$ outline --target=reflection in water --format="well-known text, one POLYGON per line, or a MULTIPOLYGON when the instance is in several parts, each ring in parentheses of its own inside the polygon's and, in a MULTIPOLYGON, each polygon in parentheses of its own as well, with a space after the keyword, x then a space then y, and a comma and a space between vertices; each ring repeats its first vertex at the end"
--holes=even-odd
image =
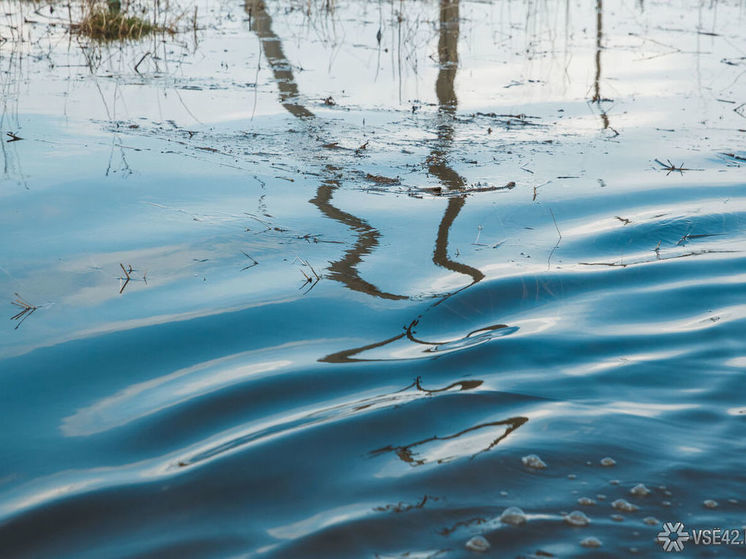
MULTIPOLYGON (((439 8, 439 70, 435 86, 438 103, 437 141, 427 160, 429 172, 439 180, 446 190, 458 194, 449 197, 448 204, 438 228, 432 260, 434 264, 447 270, 469 276, 473 280, 469 284, 439 297, 426 311, 438 305, 453 295, 484 279, 484 274, 474 267, 452 260, 448 254, 450 230, 464 205, 466 180, 448 164, 448 152, 454 140, 454 120, 458 101, 455 90, 455 81, 458 65, 459 15, 459 0, 441 0, 439 8)), ((310 200, 324 215, 352 229, 357 235, 357 241, 339 260, 330 263, 328 277, 340 282, 350 289, 383 299, 396 300, 409 299, 404 295, 386 292, 360 277, 357 267, 378 245, 381 234, 366 221, 336 207, 331 203, 334 191, 341 187, 338 179, 329 177, 319 186, 315 197, 310 200)), ((293 116, 303 119, 314 118, 314 114, 299 102, 299 94, 292 68, 284 53, 281 41, 271 29, 272 20, 261 0, 246 0, 245 8, 252 22, 252 28, 261 40, 264 54, 271 66, 280 94, 280 102, 293 116)), ((438 351, 443 346, 454 348, 480 342, 491 331, 502 330, 504 334, 514 331, 506 325, 500 324, 478 329, 455 341, 433 342, 418 339, 413 332, 422 317, 421 313, 402 333, 383 341, 325 356, 321 361, 338 363, 356 361, 353 356, 359 353, 389 344, 405 337, 413 342, 429 346, 428 352, 438 351)))
POLYGON ((298 102, 299 96, 298 87, 293 74, 292 67, 285 56, 280 38, 272 30, 272 18, 267 12, 263 0, 245 0, 245 9, 249 16, 251 24, 251 28, 256 34, 260 40, 263 52, 272 69, 275 81, 279 90, 280 101, 285 109, 298 118, 313 118, 314 114, 298 102))
MULTIPOLYGON (((314 198, 310 200, 326 216, 345 225, 355 231, 358 238, 352 248, 346 251, 342 259, 331 263, 329 267, 329 278, 340 282, 350 289, 381 298, 394 300, 407 299, 406 296, 383 292, 374 285, 362 279, 356 267, 362 262, 364 256, 370 254, 379 244, 380 232, 361 219, 337 208, 331 203, 333 193, 340 185, 336 179, 328 179, 320 185, 314 198)), ((273 74, 280 93, 280 101, 285 109, 298 118, 304 119, 315 118, 314 114, 299 102, 299 93, 291 65, 284 53, 281 40, 271 29, 272 20, 262 0, 246 0, 245 8, 252 22, 252 29, 261 40, 263 51, 273 70, 273 74)))
MULTIPOLYGON (((461 392, 475 389, 484 384, 482 380, 473 379, 457 381, 441 388, 427 389, 422 386, 420 376, 411 383, 399 390, 358 400, 321 408, 310 412, 290 413, 286 414, 275 421, 266 422, 248 429, 239 435, 231 434, 188 455, 183 457, 171 465, 172 469, 186 468, 245 447, 251 444, 259 443, 303 429, 335 421, 340 421, 359 413, 369 412, 391 407, 398 407, 418 399, 448 392, 461 392)), ((499 422, 485 425, 497 425, 505 422, 499 422)), ((487 450, 499 442, 497 439, 487 450)), ((482 425, 463 432, 475 430, 482 425)), ((508 431, 501 438, 507 437, 508 431)))
POLYGON ((592 103, 596 103, 600 111, 604 130, 611 129, 616 136, 618 133, 614 128, 610 126, 608 115, 601 105, 602 102, 610 100, 604 99, 601 95, 600 89, 601 73, 601 53, 603 46, 603 0, 596 0, 596 22, 597 28, 596 39, 595 62, 594 93, 592 99, 592 103))
POLYGON ((356 268, 362 261, 363 257, 371 253, 379 245, 380 232, 371 226, 364 220, 337 208, 330 203, 334 192, 340 185, 337 180, 326 180, 317 190, 316 197, 310 200, 326 216, 345 225, 357 233, 357 240, 351 249, 346 251, 343 258, 330 264, 328 277, 342 283, 351 290, 362 292, 377 297, 394 300, 407 298, 406 296, 393 294, 381 291, 374 285, 362 279, 356 268))
POLYGON ((415 343, 429 346, 426 352, 434 352, 465 347, 491 339, 498 330, 503 336, 517 330, 501 323, 472 331, 460 339, 443 342, 436 342, 417 339, 414 330, 426 312, 442 303, 450 297, 476 284, 485 277, 481 271, 469 265, 452 260, 448 255, 449 233, 466 200, 464 190, 466 182, 448 163, 447 155, 454 136, 453 124, 458 101, 455 90, 455 81, 458 65, 459 18, 459 0, 440 0, 440 20, 438 51, 440 67, 436 82, 436 93, 438 100, 438 117, 437 142, 427 160, 429 172, 436 177, 447 190, 461 194, 449 197, 447 208, 439 225, 432 260, 439 267, 472 277, 472 282, 456 290, 441 296, 427 309, 410 323, 401 334, 382 341, 338 352, 326 356, 319 361, 335 363, 365 361, 355 355, 393 343, 405 337, 415 343))
MULTIPOLYGON (((453 121, 457 105, 457 99, 455 91, 455 80, 458 64, 459 16, 459 0, 440 0, 440 24, 438 50, 440 67, 436 82, 436 93, 438 100, 438 141, 428 160, 429 172, 437 177, 442 184, 450 191, 461 191, 465 186, 465 180, 447 163, 447 151, 453 141, 454 132, 453 121)), ((448 255, 448 238, 451 227, 466 202, 464 195, 450 198, 444 215, 439 226, 432 261, 437 265, 448 270, 470 276, 473 284, 483 279, 485 274, 471 266, 451 260, 448 255)))
POLYGON ((482 423, 453 434, 444 436, 433 436, 410 444, 399 446, 388 446, 371 452, 371 456, 390 452, 394 452, 403 461, 414 467, 430 463, 441 464, 463 456, 468 456, 472 459, 481 453, 488 452, 518 428, 527 422, 528 418, 519 416, 500 421, 482 423), (483 447, 485 437, 488 441, 487 445, 483 447), (456 448, 455 442, 462 443, 456 448), (500 434, 495 437, 495 430, 500 434), (418 458, 418 453, 425 454, 418 458))

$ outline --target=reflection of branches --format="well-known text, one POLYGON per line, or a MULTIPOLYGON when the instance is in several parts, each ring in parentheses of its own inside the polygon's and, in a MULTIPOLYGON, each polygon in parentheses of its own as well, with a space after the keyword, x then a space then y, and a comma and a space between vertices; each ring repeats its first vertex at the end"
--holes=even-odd
POLYGON ((252 29, 260 39, 264 54, 272 70, 280 95, 281 105, 294 116, 300 118, 313 118, 314 114, 298 102, 299 93, 297 84, 294 77, 292 67, 285 56, 280 38, 272 31, 272 20, 267 10, 263 0, 245 0, 245 9, 249 15, 252 25, 252 29))
MULTIPOLYGON (((487 452, 493 448, 502 441, 515 430, 527 422, 528 418, 519 416, 505 420, 480 424, 463 430, 454 434, 440 437, 436 435, 407 445, 399 446, 388 446, 371 452, 372 456, 388 452, 395 452, 400 459, 414 467, 423 465, 429 462, 424 458, 415 458, 412 449, 418 446, 437 441, 445 441, 457 439, 463 435, 487 428, 506 425, 507 427, 503 434, 494 439, 488 446, 470 455, 472 459, 482 453, 487 452)), ((455 457, 438 458, 435 463, 440 464, 449 461, 455 457)))

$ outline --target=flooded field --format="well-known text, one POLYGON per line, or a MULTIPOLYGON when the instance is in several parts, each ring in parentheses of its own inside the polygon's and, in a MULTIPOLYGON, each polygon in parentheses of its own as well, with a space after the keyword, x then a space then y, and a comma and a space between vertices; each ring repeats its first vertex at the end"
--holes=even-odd
POLYGON ((274 558, 649 557, 665 555, 664 523, 680 523, 693 535, 673 557, 744 556, 746 417, 746 5, 742 0, 388 1, 203 0, 156 6, 154 25, 174 14, 173 31, 99 43, 70 28, 79 6, 23 0, 0 0, 3 171, 0 183, 0 295, 6 316, 0 335, 0 558, 274 558), (692 529, 739 530, 740 543, 703 545, 692 529))

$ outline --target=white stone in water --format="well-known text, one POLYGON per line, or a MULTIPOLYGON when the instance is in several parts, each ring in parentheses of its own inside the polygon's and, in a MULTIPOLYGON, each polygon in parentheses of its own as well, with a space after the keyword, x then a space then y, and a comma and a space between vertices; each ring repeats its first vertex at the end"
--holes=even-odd
POLYGON ((648 525, 659 525, 660 521, 654 517, 650 516, 643 518, 643 523, 647 524, 648 525))
POLYGON ((590 506, 595 504, 595 502, 593 499, 586 497, 580 497, 577 501, 579 505, 586 506, 590 506))
POLYGON ((635 505, 630 503, 624 499, 618 499, 612 502, 612 507, 617 510, 625 512, 632 512, 638 510, 639 507, 635 505))
POLYGON ((738 504, 738 500, 733 498, 730 498, 729 500, 728 498, 728 502, 732 504, 738 504))
POLYGON ((596 495, 597 499, 598 499, 602 501, 606 499, 606 495, 604 494, 598 494, 596 495))
POLYGON ((647 496, 652 492, 643 484, 639 484, 630 489, 630 494, 634 496, 647 496))
POLYGON ((609 483, 612 485, 619 485, 620 483, 620 481, 616 479, 614 479, 609 481, 609 483))
POLYGON ((500 517, 500 521, 507 524, 516 525, 520 525, 526 522, 527 520, 526 516, 523 510, 517 507, 509 507, 504 510, 500 517))
POLYGON ((616 465, 616 461, 613 458, 609 457, 605 457, 600 460, 600 462, 601 466, 606 467, 612 467, 616 465))
POLYGON ((709 509, 713 509, 718 507, 718 505, 717 501, 710 499, 706 499, 703 503, 704 506, 709 509))
POLYGON ((574 474, 568 474, 568 479, 572 480, 576 479, 577 476, 574 474))
POLYGON ((587 526, 591 521, 583 512, 579 511, 574 511, 564 517, 565 522, 573 526, 587 526))
POLYGON ((661 505, 665 507, 670 507, 672 503, 670 501, 666 500, 665 500, 661 502, 661 505))
POLYGON ((534 454, 530 454, 521 458, 521 460, 524 466, 535 469, 546 469, 547 465, 540 457, 534 454))
POLYGON ((623 516, 619 514, 613 514, 612 516, 611 514, 611 519, 617 522, 621 522, 624 521, 624 516, 623 516))
POLYGON ((502 490, 501 492, 500 490, 500 495, 503 496, 508 496, 508 492, 504 490, 502 490))
POLYGON ((598 548, 602 546, 602 542, 598 538, 592 537, 587 537, 580 541, 580 545, 587 548, 598 548))
POLYGON ((491 547, 489 541, 485 538, 483 536, 477 535, 468 540, 465 545, 466 549, 477 552, 482 552, 487 551, 491 547))

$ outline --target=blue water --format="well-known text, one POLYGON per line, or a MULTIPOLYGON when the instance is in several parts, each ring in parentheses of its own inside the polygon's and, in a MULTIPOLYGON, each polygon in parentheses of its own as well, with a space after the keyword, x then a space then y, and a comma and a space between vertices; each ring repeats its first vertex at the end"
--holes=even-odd
POLYGON ((4 145, 4 173, 0 189, 0 290, 9 314, 0 336, 0 558, 240 557, 319 558, 742 556, 746 545, 686 545, 684 553, 664 554, 655 538, 665 522, 743 531, 746 295, 746 223, 743 3, 485 3, 338 4, 333 12, 293 10, 250 0, 245 4, 207 2, 200 13, 206 25, 194 45, 183 38, 98 48, 97 65, 83 64, 79 47, 47 40, 65 36, 58 28, 33 27, 40 41, 0 53, 8 62, 2 130, 24 138, 4 145), (510 506, 522 508, 527 522, 517 526, 499 520, 510 506), (133 71, 131 62, 151 46, 162 54, 133 71), (590 518, 589 526, 570 526, 564 516, 579 509, 590 518), (482 553, 466 548, 471 537, 484 536, 491 547, 482 553), (547 468, 527 468, 521 458, 538 454, 547 468), (637 509, 618 510, 622 498, 637 509))

